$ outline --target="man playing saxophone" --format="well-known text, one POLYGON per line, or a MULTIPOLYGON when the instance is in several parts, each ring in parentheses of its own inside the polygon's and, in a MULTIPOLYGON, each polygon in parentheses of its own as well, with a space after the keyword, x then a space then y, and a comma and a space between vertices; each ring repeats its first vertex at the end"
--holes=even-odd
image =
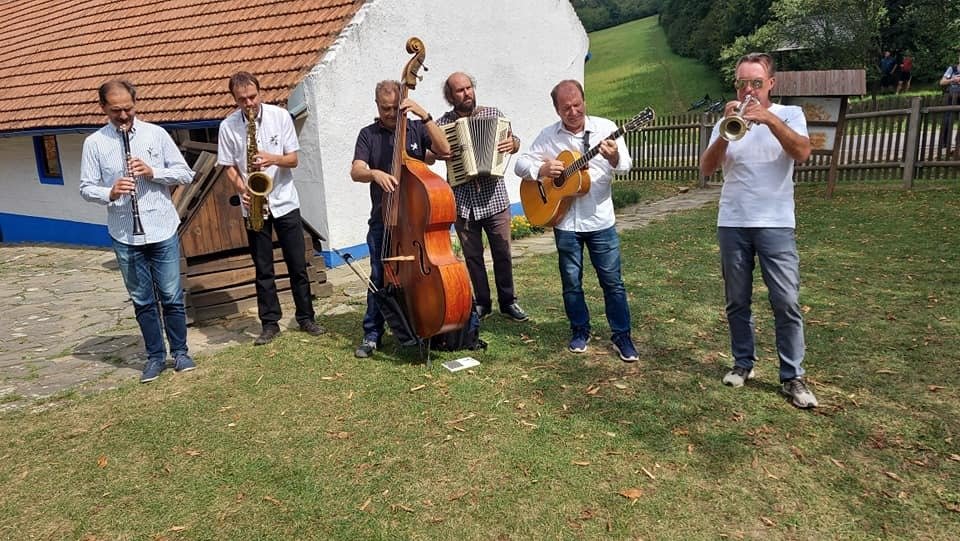
POLYGON ((298 193, 294 185, 291 169, 297 166, 299 145, 292 120, 287 111, 274 105, 261 103, 259 79, 247 72, 241 71, 230 77, 229 89, 238 107, 220 124, 218 144, 218 163, 226 167, 227 175, 239 194, 246 214, 253 208, 262 207, 262 215, 248 217, 247 238, 256 272, 256 286, 259 317, 263 330, 254 342, 255 346, 267 344, 279 334, 282 314, 275 281, 272 234, 275 230, 290 277, 291 290, 295 304, 295 316, 301 330, 316 337, 326 331, 316 323, 308 275, 298 193), (272 179, 272 186, 265 188, 260 181, 248 182, 254 176, 262 178, 272 179))

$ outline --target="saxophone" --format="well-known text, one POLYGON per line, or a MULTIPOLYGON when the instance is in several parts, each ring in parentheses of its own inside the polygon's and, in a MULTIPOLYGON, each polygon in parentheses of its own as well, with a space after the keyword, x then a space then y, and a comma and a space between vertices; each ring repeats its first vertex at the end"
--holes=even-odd
POLYGON ((257 127, 256 122, 256 109, 252 107, 245 110, 247 122, 247 151, 246 155, 247 167, 246 187, 250 195, 250 206, 248 214, 247 228, 253 231, 262 231, 267 208, 267 195, 273 190, 273 178, 265 172, 257 170, 255 163, 258 150, 256 136, 257 127))

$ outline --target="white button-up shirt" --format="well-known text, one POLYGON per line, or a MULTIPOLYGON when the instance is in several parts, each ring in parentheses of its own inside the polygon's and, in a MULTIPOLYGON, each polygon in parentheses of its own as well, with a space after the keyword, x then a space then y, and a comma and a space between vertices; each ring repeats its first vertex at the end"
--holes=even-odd
MULTIPOLYGON (((599 153, 590 160, 588 169, 591 185, 587 193, 575 199, 570 208, 554 228, 565 231, 588 232, 604 230, 615 225, 615 216, 611 195, 612 191, 611 182, 614 175, 629 172, 633 163, 622 136, 616 140, 619 152, 619 163, 614 167, 599 153)), ((558 122, 543 129, 530 146, 529 150, 521 155, 515 164, 515 173, 525 179, 537 179, 540 168, 545 161, 555 159, 564 150, 584 153, 583 132, 573 133, 565 129, 562 122, 558 122)), ((588 145, 591 149, 619 129, 612 121, 600 117, 586 116, 584 131, 589 131, 588 145)))
POLYGON ((117 179, 125 176, 127 165, 123 149, 122 136, 113 124, 109 123, 86 138, 83 146, 81 164, 80 193, 85 200, 106 205, 108 210, 108 232, 115 241, 130 245, 141 245, 165 241, 176 233, 180 220, 171 198, 169 185, 188 184, 193 181, 194 173, 167 132, 159 126, 135 118, 129 137, 131 156, 141 160, 153 169, 153 179, 139 177, 135 180, 138 209, 144 231, 142 236, 133 235, 133 218, 131 197, 126 194, 110 202, 110 192, 117 179))
MULTIPOLYGON (((269 104, 262 104, 257 120, 256 136, 258 150, 273 154, 282 155, 299 150, 299 144, 290 114, 285 109, 269 104)), ((218 146, 218 164, 224 166, 235 166, 242 178, 246 181, 247 171, 247 129, 245 112, 238 108, 221 122, 219 129, 218 146)), ((273 188, 267 198, 272 217, 281 217, 300 207, 298 193, 293 182, 293 176, 290 168, 273 165, 262 171, 273 178, 273 188)))

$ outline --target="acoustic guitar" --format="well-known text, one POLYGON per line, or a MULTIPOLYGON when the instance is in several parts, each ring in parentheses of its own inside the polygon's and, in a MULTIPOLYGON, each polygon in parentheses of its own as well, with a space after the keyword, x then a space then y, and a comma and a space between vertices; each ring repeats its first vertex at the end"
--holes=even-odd
MULTIPOLYGON (((560 221, 575 199, 589 192, 590 180, 588 169, 588 162, 599 153, 599 143, 584 154, 574 151, 563 151, 555 158, 565 164, 562 173, 555 179, 547 177, 535 181, 523 180, 520 187, 521 202, 527 219, 533 226, 553 226, 560 221)), ((604 139, 614 141, 628 132, 637 130, 653 121, 655 117, 654 110, 648 107, 635 116, 604 139)))

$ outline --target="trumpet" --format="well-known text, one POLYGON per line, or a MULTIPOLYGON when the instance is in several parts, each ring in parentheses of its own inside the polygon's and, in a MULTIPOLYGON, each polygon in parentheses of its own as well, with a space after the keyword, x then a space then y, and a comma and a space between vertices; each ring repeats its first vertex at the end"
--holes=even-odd
MULTIPOLYGON (((129 128, 125 127, 117 128, 121 136, 122 146, 124 157, 125 169, 124 167, 125 176, 133 178, 136 184, 136 177, 134 179, 130 164, 132 158, 129 137, 129 128)), ((134 190, 130 195, 131 206, 133 221, 133 236, 142 236, 145 234, 141 220, 138 205, 137 194, 134 190)))
POLYGON ((758 101, 752 95, 748 95, 734 111, 732 116, 726 117, 721 120, 719 129, 721 137, 727 141, 737 141, 741 139, 750 128, 752 123, 743 118, 743 112, 751 101, 758 101))
POLYGON ((273 178, 265 172, 257 170, 255 162, 258 151, 256 137, 256 111, 252 107, 245 110, 247 121, 247 168, 246 187, 250 195, 250 205, 247 224, 248 229, 255 231, 261 231, 268 211, 267 197, 273 188, 273 178))

